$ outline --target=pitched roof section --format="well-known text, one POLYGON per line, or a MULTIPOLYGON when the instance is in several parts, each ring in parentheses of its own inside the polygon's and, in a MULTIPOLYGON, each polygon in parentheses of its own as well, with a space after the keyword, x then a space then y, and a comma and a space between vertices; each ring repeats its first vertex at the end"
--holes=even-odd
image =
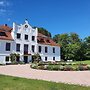
POLYGON ((39 45, 40 44, 48 45, 55 46, 61 46, 59 45, 50 38, 40 33, 38 33, 38 37, 37 37, 39 45))
POLYGON ((6 23, 5 25, 1 25, 0 28, 0 40, 13 40, 12 36, 11 35, 12 28, 8 26, 7 25, 6 23))
MULTIPOLYGON (((0 40, 13 40, 12 36, 11 35, 12 28, 8 26, 6 24, 1 26, 0 27, 0 40)), ((40 33, 38 33, 37 39, 39 44, 49 45, 54 46, 61 46, 57 44, 52 40, 52 39, 40 33)))

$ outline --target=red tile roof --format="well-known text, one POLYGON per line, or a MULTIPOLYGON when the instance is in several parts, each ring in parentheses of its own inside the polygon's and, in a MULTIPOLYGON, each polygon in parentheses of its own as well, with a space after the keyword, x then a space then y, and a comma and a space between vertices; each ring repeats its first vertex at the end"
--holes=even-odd
POLYGON ((0 25, 0 40, 13 40, 12 36, 11 35, 12 28, 6 25, 2 25, 1 27, 0 25))
POLYGON ((49 45, 54 46, 61 46, 59 45, 50 38, 40 33, 38 33, 38 35, 37 39, 39 44, 49 45))
MULTIPOLYGON (((1 27, 0 25, 0 40, 13 40, 12 36, 11 35, 12 28, 6 25, 2 25, 1 27)), ((61 46, 57 44, 52 40, 52 39, 40 33, 38 33, 37 39, 39 44, 49 45, 54 46, 61 46)))

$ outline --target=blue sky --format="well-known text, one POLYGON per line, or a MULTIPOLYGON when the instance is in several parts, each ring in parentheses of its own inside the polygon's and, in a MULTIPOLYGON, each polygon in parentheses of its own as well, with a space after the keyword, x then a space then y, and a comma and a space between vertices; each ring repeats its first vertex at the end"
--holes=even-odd
POLYGON ((12 23, 15 22, 19 24, 24 23, 24 20, 27 18, 29 22, 32 26, 44 27, 46 29, 50 32, 52 33, 52 35, 65 33, 74 32, 75 32, 80 35, 81 39, 82 38, 86 37, 90 35, 90 0, 0 0, 0 23, 1 25, 6 23, 10 26, 12 26, 12 23))

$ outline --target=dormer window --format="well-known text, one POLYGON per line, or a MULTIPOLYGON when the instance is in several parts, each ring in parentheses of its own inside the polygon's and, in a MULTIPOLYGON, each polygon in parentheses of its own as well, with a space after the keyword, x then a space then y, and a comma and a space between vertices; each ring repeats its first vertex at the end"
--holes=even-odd
POLYGON ((50 40, 46 40, 48 44, 49 42, 50 44, 50 40))
POLYGON ((21 38, 21 34, 19 33, 17 33, 17 39, 20 39, 21 38))
POLYGON ((41 42, 43 43, 44 41, 43 37, 40 41, 41 42))
POLYGON ((0 32, 0 36, 7 36, 5 32, 0 32))

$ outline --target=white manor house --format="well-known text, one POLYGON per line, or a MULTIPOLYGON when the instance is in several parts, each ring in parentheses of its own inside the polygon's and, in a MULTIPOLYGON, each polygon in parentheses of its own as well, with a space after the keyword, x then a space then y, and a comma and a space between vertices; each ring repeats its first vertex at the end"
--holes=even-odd
POLYGON ((41 56, 42 61, 60 61, 60 46, 57 44, 50 38, 40 33, 38 33, 38 29, 36 28, 32 28, 28 22, 29 21, 25 20, 24 24, 21 24, 19 25, 15 23, 13 23, 13 28, 9 27, 6 23, 5 25, 0 25, 0 63, 2 64, 11 63, 10 58, 10 54, 12 53, 16 53, 20 55, 21 56, 19 56, 15 59, 18 61, 24 61, 26 63, 30 62, 32 59, 32 55, 33 55, 37 53, 41 56))

